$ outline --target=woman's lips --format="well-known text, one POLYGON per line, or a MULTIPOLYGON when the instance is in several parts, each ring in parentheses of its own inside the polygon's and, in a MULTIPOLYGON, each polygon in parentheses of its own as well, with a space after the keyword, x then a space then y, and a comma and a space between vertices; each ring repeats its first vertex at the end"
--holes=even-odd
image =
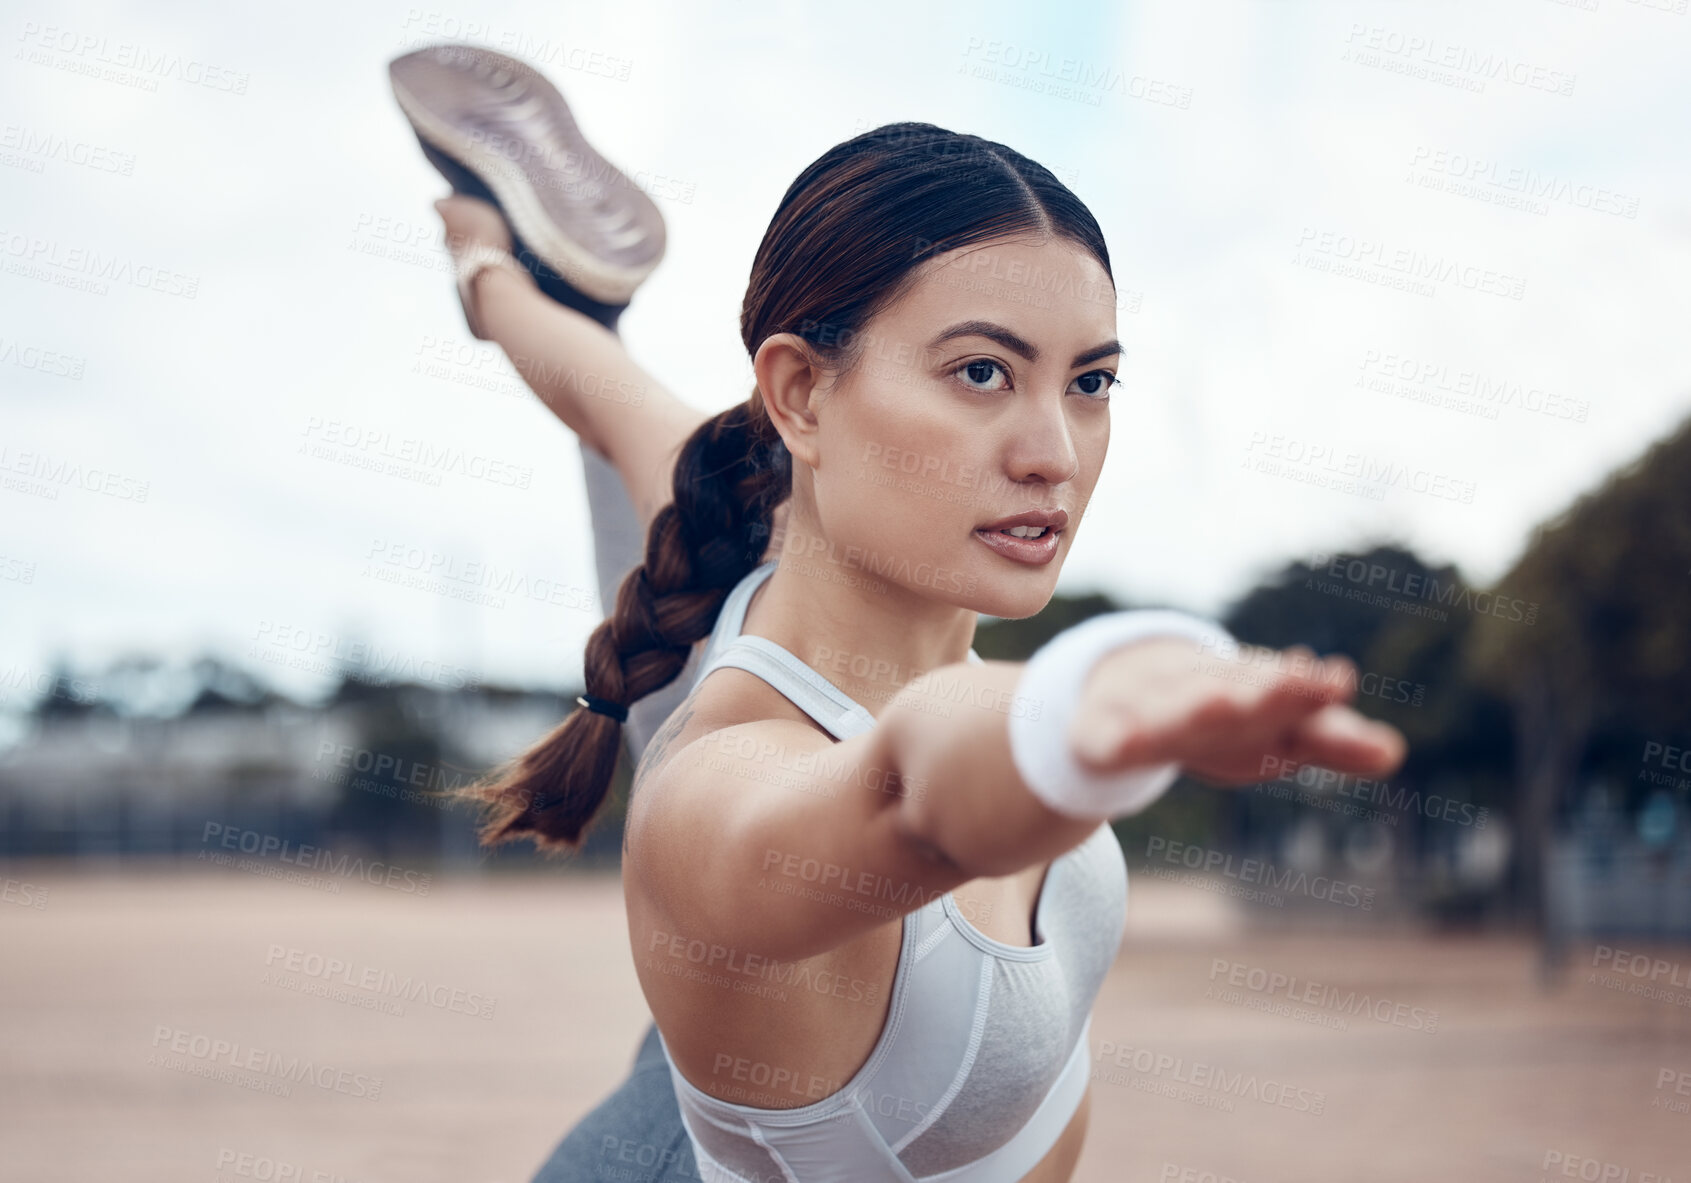
POLYGON ((1047 528, 1043 534, 1035 538, 1022 538, 996 531, 977 529, 973 532, 974 536, 996 552, 1016 562, 1037 566, 1050 562, 1056 552, 1060 531, 1047 528))

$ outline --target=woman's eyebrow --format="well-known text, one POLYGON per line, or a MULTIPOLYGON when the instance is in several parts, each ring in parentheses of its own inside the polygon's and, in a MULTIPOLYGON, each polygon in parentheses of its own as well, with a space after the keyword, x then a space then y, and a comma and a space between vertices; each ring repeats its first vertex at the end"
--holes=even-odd
POLYGON ((1076 368, 1104 358, 1118 355, 1124 352, 1123 345, 1117 340, 1112 340, 1077 355, 1070 366, 1076 368))
MULTIPOLYGON (((950 339, 966 336, 982 336, 994 341, 1031 362, 1036 362, 1041 354, 1039 349, 1006 327, 985 320, 971 320, 956 324, 943 331, 929 342, 928 348, 932 349, 950 339)), ((1111 340, 1077 355, 1070 365, 1078 367, 1099 359, 1119 354, 1124 351, 1119 341, 1111 340)))

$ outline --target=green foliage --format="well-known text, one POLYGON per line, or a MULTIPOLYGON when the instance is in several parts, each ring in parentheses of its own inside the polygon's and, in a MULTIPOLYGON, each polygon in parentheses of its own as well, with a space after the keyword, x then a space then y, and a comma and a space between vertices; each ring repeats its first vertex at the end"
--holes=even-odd
POLYGON ((1474 679, 1505 693, 1519 693, 1532 678, 1548 682, 1559 698, 1589 697, 1595 727, 1626 727, 1646 732, 1682 732, 1691 725, 1691 422, 1690 418, 1673 433, 1536 530, 1522 555, 1502 581, 1514 594, 1542 604, 1537 622, 1528 629, 1511 628, 1502 620, 1481 620, 1464 651, 1465 668, 1474 679))

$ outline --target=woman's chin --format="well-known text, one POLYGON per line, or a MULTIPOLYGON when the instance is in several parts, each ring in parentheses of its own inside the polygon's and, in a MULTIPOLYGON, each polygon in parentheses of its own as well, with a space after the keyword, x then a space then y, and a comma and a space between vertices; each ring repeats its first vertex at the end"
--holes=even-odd
POLYGON ((1024 619, 1038 614, 1048 605, 1054 589, 1054 579, 1038 580, 1024 575, 1024 586, 1012 586, 1011 579, 1001 578, 990 583, 985 580, 980 581, 974 595, 968 597, 968 607, 982 614, 1002 619, 1024 619))

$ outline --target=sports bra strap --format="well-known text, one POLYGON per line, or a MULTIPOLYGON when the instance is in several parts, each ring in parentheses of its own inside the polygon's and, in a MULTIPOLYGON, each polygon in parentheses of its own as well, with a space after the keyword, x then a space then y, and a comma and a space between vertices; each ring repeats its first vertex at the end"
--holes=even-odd
MULTIPOLYGON (((752 595, 777 568, 777 560, 767 560, 740 581, 723 602, 711 641, 711 650, 692 678, 695 686, 719 665, 739 668, 764 679, 837 739, 844 739, 874 727, 874 715, 784 647, 767 638, 741 632, 752 595)), ((983 659, 971 647, 967 656, 970 663, 981 663, 983 659)))
POLYGON ((713 631, 730 640, 739 636, 743 628, 744 619, 752 596, 773 572, 778 564, 774 559, 760 564, 738 582, 725 599, 713 631))
POLYGON ((766 638, 741 634, 723 646, 697 676, 701 681, 714 669, 723 666, 739 668, 762 678, 837 739, 842 740, 871 729, 875 722, 874 716, 782 646, 766 638))

